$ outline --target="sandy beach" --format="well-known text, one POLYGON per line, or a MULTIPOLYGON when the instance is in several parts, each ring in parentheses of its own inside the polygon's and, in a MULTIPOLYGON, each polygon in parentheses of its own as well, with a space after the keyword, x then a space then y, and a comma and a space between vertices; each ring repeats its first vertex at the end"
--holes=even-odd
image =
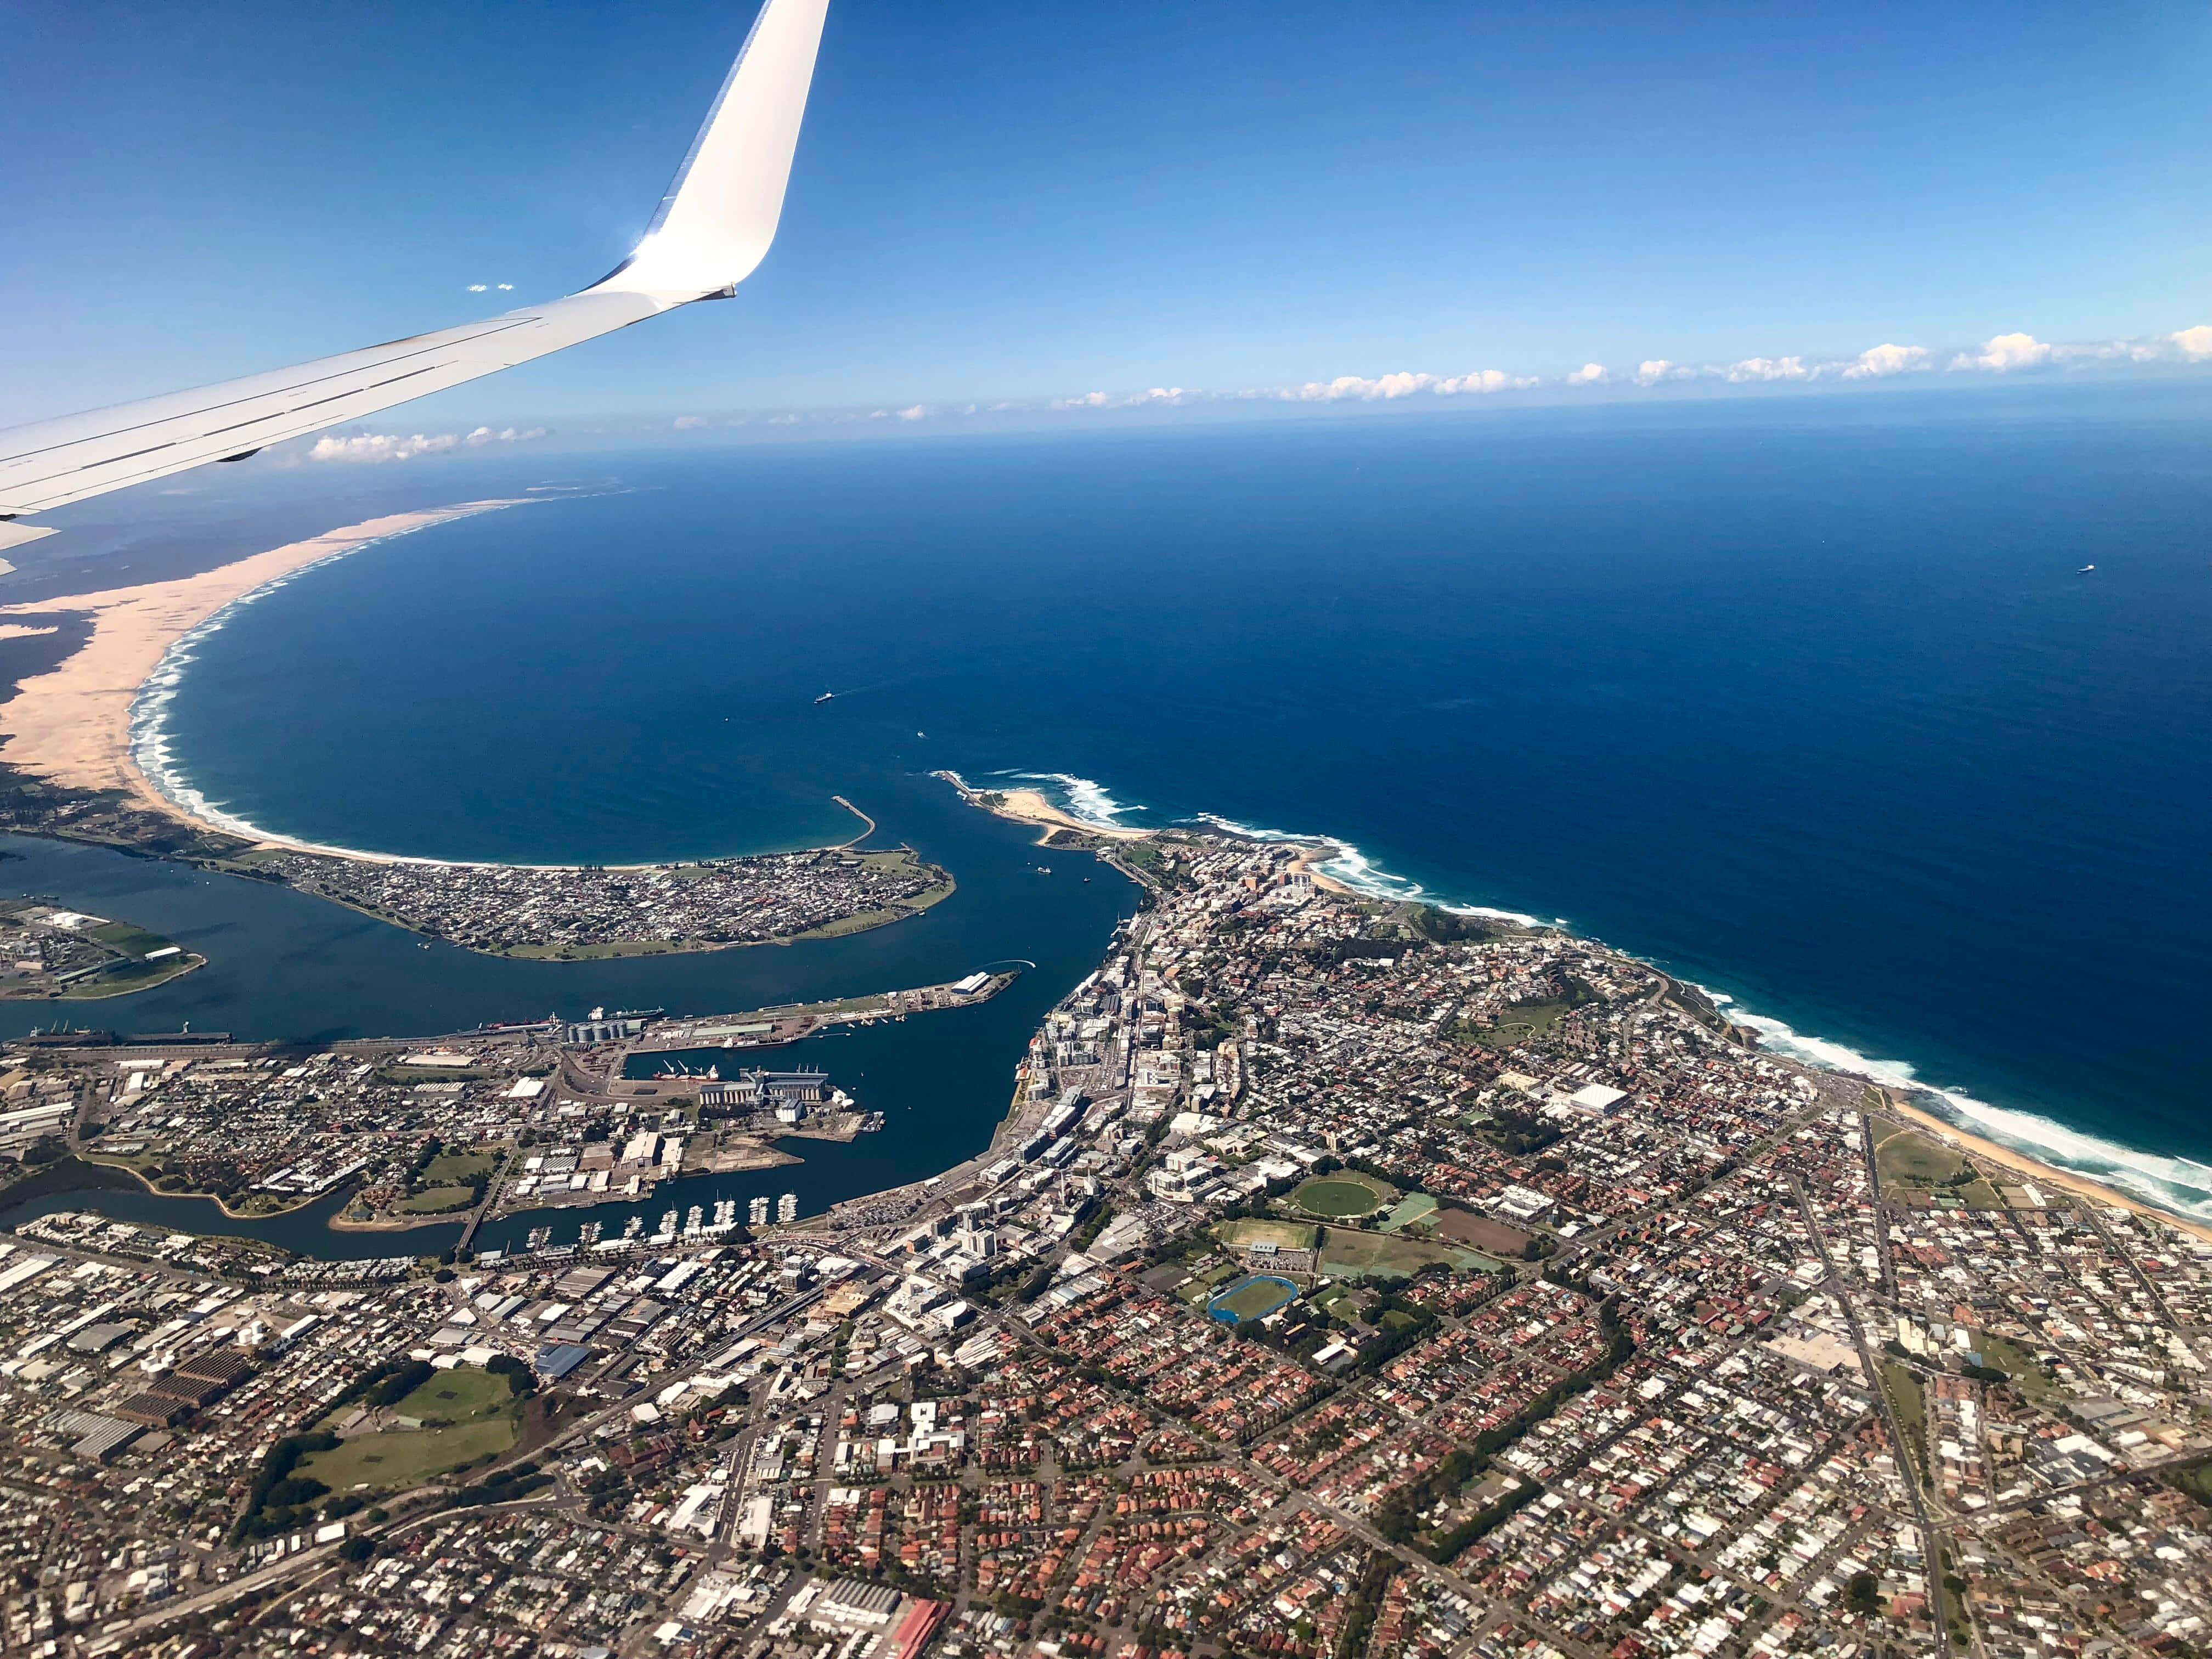
MULTIPOLYGON (((1153 832, 1136 828, 1103 825, 1085 821, 1054 805, 1041 791, 1024 788, 984 791, 975 788, 950 773, 936 774, 954 783, 968 802, 1009 820, 1038 825, 1048 836, 1052 830, 1062 829, 1112 842, 1127 842, 1145 840, 1153 832)), ((1330 855, 1332 848, 1318 848, 1303 851, 1291 867, 1292 872, 1308 875, 1318 889, 1348 895, 1352 890, 1319 872, 1315 864, 1330 855)))
POLYGON ((1321 872, 1317 866, 1318 861, 1325 860, 1334 851, 1333 848, 1301 851, 1291 868, 1291 873, 1305 875, 1317 889, 1341 895, 1354 895, 1354 890, 1345 884, 1321 872))
POLYGON ((1112 841, 1127 842, 1145 839, 1147 832, 1139 830, 1103 825, 1087 822, 1055 806, 1039 791, 1029 789, 1003 791, 1004 805, 992 809, 1002 817, 1021 822, 1066 829, 1112 841))
MULTIPOLYGON (((489 500, 377 518, 254 555, 196 576, 0 607, 0 616, 43 619, 64 613, 91 616, 94 631, 85 645, 52 672, 25 679, 0 710, 0 762, 63 787, 126 793, 146 807, 212 830, 157 791, 137 767, 131 751, 131 714, 142 687, 177 641, 230 604, 282 577, 380 540, 449 520, 520 504, 525 501, 489 500)), ((52 629, 0 623, 0 635, 15 636, 52 629)))
POLYGON ((1145 839, 1149 832, 1140 830, 1101 825, 1086 822, 1054 805, 1042 792, 1032 789, 980 791, 953 780, 969 802, 1004 818, 1039 826, 1044 830, 1063 829, 1109 841, 1131 842, 1145 839))
POLYGON ((2057 1188, 2103 1206, 2116 1207, 2166 1224, 2212 1243, 2212 1226, 2141 1200, 2086 1176, 2060 1170, 2016 1150, 1963 1131, 1942 1119, 1899 1098, 1893 1091, 1885 1090, 1887 1109, 1973 1157, 2010 1171, 2040 1188, 2057 1188))

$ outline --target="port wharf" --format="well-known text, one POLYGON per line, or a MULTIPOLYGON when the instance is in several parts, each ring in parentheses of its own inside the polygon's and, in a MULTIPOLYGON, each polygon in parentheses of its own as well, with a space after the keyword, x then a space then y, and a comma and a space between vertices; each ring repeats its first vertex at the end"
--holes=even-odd
POLYGON ((828 1002, 781 1006, 740 1013, 653 1022, 628 1039, 629 1053, 639 1055, 710 1048, 738 1048, 781 1046, 839 1024, 866 1024, 919 1013, 978 1006, 991 1000, 1014 982, 1018 972, 972 973, 956 981, 828 1002))
POLYGON ((511 1049, 619 1048, 627 1054, 648 1054, 700 1049, 772 1047, 799 1040, 829 1027, 905 1018, 908 1014, 978 1006, 1000 994, 1019 976, 1017 971, 969 975, 958 981, 817 1003, 781 1005, 746 1011, 668 1018, 664 1011, 594 1011, 575 1021, 554 1014, 537 1021, 505 1023, 434 1036, 349 1038, 325 1045, 235 1039, 228 1031, 120 1032, 112 1029, 57 1025, 16 1040, 15 1048, 79 1055, 110 1050, 137 1060, 256 1058, 314 1048, 372 1060, 417 1049, 487 1060, 511 1049))

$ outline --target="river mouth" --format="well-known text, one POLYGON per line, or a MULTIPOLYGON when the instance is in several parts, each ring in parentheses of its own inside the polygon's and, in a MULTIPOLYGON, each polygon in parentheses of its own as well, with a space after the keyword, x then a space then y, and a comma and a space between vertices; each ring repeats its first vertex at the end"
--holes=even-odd
MULTIPOLYGON (((1054 854, 1073 879, 1038 877, 1031 830, 963 806, 945 785, 920 778, 890 812, 905 838, 928 842, 960 881, 957 892, 923 915, 865 933, 794 945, 601 963, 522 963, 421 943, 400 930, 288 890, 83 847, 9 836, 9 872, 18 884, 143 917, 210 958, 200 973, 103 1010, 103 1020, 135 1029, 229 1030, 242 1039, 333 1042, 365 1036, 429 1036, 469 1024, 606 1006, 666 1006, 673 1013, 714 1014, 938 982, 993 962, 1033 961, 1006 990, 981 1005, 828 1030, 772 1049, 706 1049, 653 1059, 732 1072, 743 1065, 817 1065, 884 1125, 848 1144, 797 1139, 778 1144, 803 1162, 765 1170, 679 1178, 649 1202, 521 1211, 484 1224, 476 1249, 519 1249, 538 1226, 570 1246, 587 1223, 617 1238, 635 1217, 650 1234, 666 1213, 734 1200, 742 1222, 753 1198, 796 1194, 799 1215, 933 1176, 988 1145, 1013 1094, 1014 1070, 1046 1011, 1096 966, 1137 897, 1132 883, 1087 854, 1054 854)), ((305 1257, 340 1261, 440 1254, 459 1243, 460 1223, 368 1231, 330 1227, 346 1195, 334 1192, 282 1216, 233 1221, 210 1200, 154 1193, 120 1172, 95 1186, 44 1193, 0 1214, 0 1227, 61 1211, 88 1211, 146 1228, 256 1239, 305 1257)), ((54 1018, 44 1008, 0 1005, 0 1029, 17 1036, 54 1018)))

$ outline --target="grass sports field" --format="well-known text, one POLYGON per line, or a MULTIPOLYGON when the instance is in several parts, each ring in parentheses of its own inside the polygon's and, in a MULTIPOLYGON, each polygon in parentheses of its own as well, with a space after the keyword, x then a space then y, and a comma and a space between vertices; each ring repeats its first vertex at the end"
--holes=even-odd
POLYGON ((1202 1304, 1208 1300, 1216 1286, 1236 1276, 1241 1269, 1234 1261, 1221 1260, 1197 1272, 1176 1291, 1176 1294, 1192 1305, 1202 1304))
POLYGON ((504 1410, 514 1395, 507 1378, 474 1367, 458 1366, 436 1374, 393 1405, 393 1415, 424 1423, 459 1423, 467 1419, 493 1415, 504 1410))
POLYGON ((1296 1298, 1298 1288, 1288 1280, 1270 1276, 1251 1275, 1237 1279, 1210 1300, 1206 1310, 1214 1318, 1226 1323, 1240 1323, 1261 1318, 1296 1298))
POLYGON ((1870 1117, 1877 1170, 1886 1188, 1902 1199, 1914 1193, 1945 1194, 1974 1209, 2005 1208, 2002 1198, 1986 1179, 1978 1178, 1978 1171, 1968 1159, 1913 1129, 1879 1117, 1870 1117))
POLYGON ((1480 1253, 1407 1237, 1333 1228, 1326 1230, 1318 1266, 1321 1273, 1335 1277, 1377 1279, 1409 1277, 1431 1263, 1443 1262, 1459 1270, 1497 1271, 1504 1265, 1480 1253))
POLYGON ((299 1472, 323 1482, 338 1494, 357 1489, 402 1490, 510 1448, 518 1436, 520 1414, 507 1379, 472 1366, 439 1371, 392 1407, 392 1414, 426 1426, 353 1436, 331 1449, 304 1459, 299 1472))
POLYGON ((1379 1224, 1384 1231, 1399 1232, 1411 1225, 1426 1221, 1432 1218, 1440 1207, 1437 1200, 1427 1194, 1418 1192, 1401 1199, 1379 1224))
POLYGON ((1257 1245, 1272 1244, 1281 1250, 1306 1250, 1314 1248, 1317 1230, 1313 1224, 1269 1219, 1247 1218, 1224 1224, 1216 1230, 1216 1237, 1226 1246, 1244 1250, 1257 1245))
POLYGON ((501 1415, 437 1430, 401 1431, 351 1437, 330 1451, 314 1454, 302 1462, 297 1473, 319 1480, 340 1495, 361 1487, 374 1490, 404 1490, 432 1477, 473 1462, 485 1453, 503 1453, 514 1443, 518 1426, 511 1416, 501 1415))
POLYGON ((392 1207, 395 1212, 411 1215, 444 1213, 471 1207, 475 1201, 475 1189, 467 1186, 434 1186, 398 1200, 392 1207))
POLYGON ((1327 1176, 1311 1177, 1291 1193, 1291 1200, 1309 1213, 1328 1219, 1343 1219, 1367 1216, 1395 1200, 1396 1194, 1386 1184, 1370 1176, 1350 1171, 1341 1171, 1327 1176))
POLYGON ((433 1159, 425 1170, 422 1178, 425 1186, 455 1185, 469 1182, 480 1175, 489 1176, 495 1168, 495 1160, 489 1153, 474 1153, 444 1151, 433 1159))

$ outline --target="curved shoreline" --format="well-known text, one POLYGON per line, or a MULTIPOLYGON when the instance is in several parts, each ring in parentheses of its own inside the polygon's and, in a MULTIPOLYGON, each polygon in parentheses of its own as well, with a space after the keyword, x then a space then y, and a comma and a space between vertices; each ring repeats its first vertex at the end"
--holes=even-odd
POLYGON ((171 1191, 158 1188, 135 1167, 103 1158, 94 1152, 81 1150, 74 1154, 81 1163, 120 1172, 135 1179, 148 1194, 162 1199, 194 1200, 213 1203, 225 1219, 243 1222, 273 1221, 309 1207, 329 1196, 328 1191, 309 1194, 281 1207, 249 1214, 234 1211, 220 1194, 197 1191, 171 1191))
POLYGON ((1146 839, 1152 833, 1149 830, 1086 820, 1054 805, 1040 789, 982 790, 973 787, 957 771, 940 769, 930 775, 951 784, 966 804, 1012 821, 1040 827, 1039 845, 1045 844, 1054 831, 1062 830, 1115 842, 1132 842, 1146 839))
MULTIPOLYGON (((597 954, 564 957, 553 949, 538 955, 517 947, 492 949, 447 939, 409 917, 364 904, 319 887, 296 888, 313 897, 421 938, 454 945, 456 948, 498 960, 532 962, 599 962, 668 956, 713 954, 728 951, 806 944, 879 929, 924 914, 958 891, 958 883, 950 872, 914 857, 922 868, 938 870, 943 879, 910 901, 900 901, 884 909, 860 912, 796 933, 765 938, 720 940, 677 939, 629 939, 600 941, 597 954)), ((617 865, 517 865, 465 862, 394 856, 361 860, 365 862, 411 865, 440 869, 522 871, 568 873, 594 870, 621 872, 663 871, 680 866, 665 864, 617 865)), ((797 851, 841 851, 872 834, 871 830, 841 846, 797 851)), ((231 866, 229 872, 252 878, 243 866, 231 866)), ((682 861, 686 864, 718 862, 708 860, 682 861)), ((730 855, 733 858, 776 855, 730 855)))
MULTIPOLYGON (((219 630, 240 611, 313 569, 422 529, 509 507, 562 498, 543 495, 471 501, 374 518, 233 561, 193 576, 0 606, 0 617, 34 619, 0 623, 0 637, 51 634, 33 621, 58 615, 88 615, 94 625, 86 642, 51 672, 25 678, 0 705, 0 764, 64 788, 123 793, 137 805, 198 831, 242 840, 253 847, 364 863, 465 870, 644 871, 763 854, 731 854, 672 860, 538 864, 396 854, 310 840, 269 830, 212 805, 168 763, 165 707, 197 645, 219 630)), ((862 823, 861 833, 838 842, 780 852, 836 852, 854 849, 877 834, 876 821, 841 795, 832 800, 862 823)))
POLYGON ((2040 1184, 2048 1184, 2081 1198, 2151 1218, 2212 1243, 2212 1224, 2129 1195, 2089 1176, 2066 1170, 1970 1132, 1883 1088, 1887 1109, 1911 1121, 1914 1125, 1952 1143, 1967 1153, 2040 1184))
MULTIPOLYGON (((56 615, 89 614, 94 626, 84 645, 52 671, 25 679, 0 710, 0 763, 68 788, 115 792, 175 823, 267 848, 365 863, 468 869, 581 870, 580 865, 513 865, 378 853, 270 833, 195 799, 179 799, 146 766, 161 757, 164 738, 157 708, 146 708, 149 690, 189 663, 191 646, 220 627, 236 607, 256 600, 304 571, 417 529, 549 497, 478 501, 374 519, 254 555, 190 578, 0 606, 0 615, 27 629, 56 615)), ((2161 1189, 2203 1193, 2212 1205, 2212 1168, 2185 1157, 2131 1147, 2051 1120, 2049 1127, 2082 1143, 2102 1168, 2078 1171, 2050 1160, 2051 1149, 2032 1135, 2040 1116, 1922 1085, 1908 1064, 1879 1060, 1745 1012, 1741 1017, 1792 1059, 1942 1100, 1988 1135, 1918 1108, 1914 1115, 1987 1148, 1991 1159, 2021 1158, 2055 1184, 2081 1183, 2124 1206, 2146 1201, 2151 1212, 2176 1218, 2187 1213, 2161 1189), (2157 1166, 2207 1171, 2204 1185, 2160 1174, 2157 1166)), ((1356 847, 1335 838, 1255 829, 1211 815, 1199 820, 1226 834, 1315 848, 1300 866, 1321 887, 1390 902, 1430 903, 1459 914, 1491 915, 1522 926, 1561 926, 1515 912, 1443 903, 1419 884, 1379 871, 1356 847)), ((939 773, 972 804, 1039 829, 1042 842, 1063 830, 1107 843, 1140 842, 1150 830, 1091 818, 1056 805, 1042 787, 981 791, 951 771, 939 773)), ((840 799, 868 828, 841 850, 873 834, 873 821, 840 799)), ((646 863, 595 866, 613 871, 662 868, 646 863)), ((1085 780, 1060 778, 1072 791, 1084 785, 1111 801, 1085 780)), ((1020 774, 1035 783, 1060 775, 1020 774)))
POLYGON ((324 1225, 331 1231, 351 1234, 384 1233, 401 1233, 435 1227, 451 1226, 465 1223, 477 1206, 471 1204, 459 1209, 439 1214, 410 1218, 403 1221, 383 1219, 367 1221, 349 1221, 343 1218, 343 1212, 330 1218, 324 1225))
POLYGON ((41 991, 0 991, 0 1002, 53 1002, 85 1003, 110 1001, 165 987, 209 964, 209 957, 196 952, 187 952, 190 960, 153 981, 82 996, 57 995, 41 991))
MULTIPOLYGON (((1867 1109, 1910 1123, 1964 1154, 2094 1206, 2128 1212, 2178 1229, 2193 1238, 2212 1243, 2212 1221, 2116 1186, 2094 1174, 2066 1168, 2027 1151, 1976 1134, 1913 1100, 1912 1094, 1942 1099, 1942 1092, 1872 1075, 1866 1070, 1800 1053, 1778 1044, 1767 1050, 1787 1065, 1852 1076, 1865 1081, 1880 1103, 1867 1109)), ((194 1198, 213 1202, 224 1218, 254 1224, 278 1219, 330 1198, 326 1192, 259 1215, 240 1214, 214 1194, 164 1192, 132 1167, 79 1154, 81 1162, 131 1177, 139 1188, 161 1199, 194 1198)), ((402 1233, 454 1224, 466 1218, 465 1210, 437 1216, 347 1223, 332 1215, 325 1224, 332 1233, 402 1233)), ((932 1176, 838 1201, 831 1208, 878 1200, 890 1194, 931 1186, 949 1170, 932 1176)), ((1643 959, 1585 936, 1584 943, 1650 969, 1643 959)), ((1011 1109, 993 1131, 989 1146, 996 1146, 1018 1113, 1011 1109)), ((1744 1041, 1754 1038, 1727 1013, 1715 1012, 1744 1041)), ((594 1206, 552 1205, 510 1212, 517 1214, 594 1206)))
POLYGON ((143 769, 137 751, 138 712, 147 688, 170 663, 180 644, 209 630, 236 606, 252 601, 309 568, 423 528, 544 498, 483 500, 371 519, 245 557, 193 576, 0 606, 0 617, 39 618, 72 614, 90 616, 93 629, 83 645, 51 672, 24 679, 0 709, 0 763, 62 787, 124 793, 137 805, 196 829, 325 855, 375 861, 375 854, 319 846, 224 823, 166 794, 143 769))

